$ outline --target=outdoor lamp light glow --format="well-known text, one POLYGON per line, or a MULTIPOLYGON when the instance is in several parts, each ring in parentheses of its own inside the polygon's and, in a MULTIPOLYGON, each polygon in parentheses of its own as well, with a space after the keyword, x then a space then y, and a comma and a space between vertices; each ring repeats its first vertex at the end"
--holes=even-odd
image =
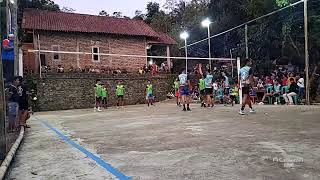
POLYGON ((186 31, 184 33, 183 31, 180 35, 181 40, 182 39, 186 39, 190 36, 189 35, 186 31))
POLYGON ((208 18, 202 21, 202 26, 205 27, 210 27, 208 26, 212 23, 211 22, 208 18))

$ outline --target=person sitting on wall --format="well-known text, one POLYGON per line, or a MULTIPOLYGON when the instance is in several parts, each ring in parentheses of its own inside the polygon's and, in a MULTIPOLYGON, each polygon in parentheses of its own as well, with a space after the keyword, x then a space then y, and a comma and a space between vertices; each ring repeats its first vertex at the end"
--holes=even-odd
POLYGON ((60 65, 58 65, 57 72, 59 73, 63 73, 64 72, 64 68, 60 65))
POLYGON ((7 82, 11 81, 14 75, 14 36, 13 34, 9 34, 7 39, 4 39, 2 43, 2 48, 3 46, 2 52, 3 70, 3 75, 5 79, 7 82))

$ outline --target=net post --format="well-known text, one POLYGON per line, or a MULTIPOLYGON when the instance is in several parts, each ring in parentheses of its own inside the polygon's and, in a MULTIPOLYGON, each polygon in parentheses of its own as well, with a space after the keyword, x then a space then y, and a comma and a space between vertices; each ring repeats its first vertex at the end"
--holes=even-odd
POLYGON ((239 102, 241 106, 242 102, 242 90, 240 80, 240 66, 241 68, 240 61, 240 57, 237 57, 237 68, 238 78, 239 92, 239 98, 240 102, 239 102))
POLYGON ((41 53, 40 48, 41 50, 40 45, 40 36, 38 33, 37 38, 38 48, 39 52, 38 50, 38 56, 39 70, 39 76, 41 80, 42 77, 42 70, 41 57, 41 53))

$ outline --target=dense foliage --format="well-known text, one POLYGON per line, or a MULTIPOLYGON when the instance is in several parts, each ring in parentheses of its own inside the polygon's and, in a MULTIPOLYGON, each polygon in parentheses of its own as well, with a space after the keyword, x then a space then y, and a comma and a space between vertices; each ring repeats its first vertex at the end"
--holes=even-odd
MULTIPOLYGON (((189 41, 192 42, 203 39, 207 37, 207 30, 201 26, 201 22, 204 18, 209 17, 214 22, 211 26, 211 34, 215 34, 224 31, 253 19, 287 6, 291 3, 297 2, 297 0, 219 0, 192 0, 187 2, 175 0, 167 0, 163 10, 160 10, 158 3, 149 3, 147 6, 147 12, 145 21, 160 31, 170 33, 179 42, 181 47, 183 42, 179 38, 179 33, 184 30, 188 30, 191 35, 189 41)), ((262 64, 270 65, 275 60, 280 64, 287 64, 289 61, 297 65, 303 65, 304 61, 304 46, 303 3, 264 18, 248 25, 249 51, 249 56, 254 59, 258 60, 262 64)), ((233 55, 238 56, 245 57, 245 49, 244 26, 233 31, 212 39, 212 54, 217 57, 229 57, 229 50, 233 48, 233 55)), ((309 11, 309 34, 310 58, 311 64, 319 63, 320 37, 320 1, 316 0, 310 0, 308 9, 309 11)), ((190 56, 208 57, 208 47, 207 42, 203 42, 189 48, 190 56)))

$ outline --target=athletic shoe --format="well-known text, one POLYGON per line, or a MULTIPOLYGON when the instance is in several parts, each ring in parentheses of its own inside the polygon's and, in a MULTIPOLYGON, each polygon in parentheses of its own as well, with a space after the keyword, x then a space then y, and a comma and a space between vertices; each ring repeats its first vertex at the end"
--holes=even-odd
POLYGON ((263 102, 261 102, 257 104, 261 105, 265 105, 264 104, 263 102))
POLYGON ((191 111, 191 109, 189 108, 187 108, 187 111, 191 111))
POLYGON ((277 101, 276 103, 275 101, 274 105, 278 105, 277 101))
POLYGON ((183 111, 186 111, 186 108, 183 108, 183 111))
POLYGON ((250 109, 250 113, 256 113, 256 111, 252 109, 250 109))
POLYGON ((98 111, 97 110, 96 106, 95 108, 94 106, 94 112, 98 111))
POLYGON ((240 115, 245 115, 245 112, 241 110, 239 112, 240 115))
POLYGON ((101 112, 102 111, 99 106, 97 110, 99 112, 101 112))

